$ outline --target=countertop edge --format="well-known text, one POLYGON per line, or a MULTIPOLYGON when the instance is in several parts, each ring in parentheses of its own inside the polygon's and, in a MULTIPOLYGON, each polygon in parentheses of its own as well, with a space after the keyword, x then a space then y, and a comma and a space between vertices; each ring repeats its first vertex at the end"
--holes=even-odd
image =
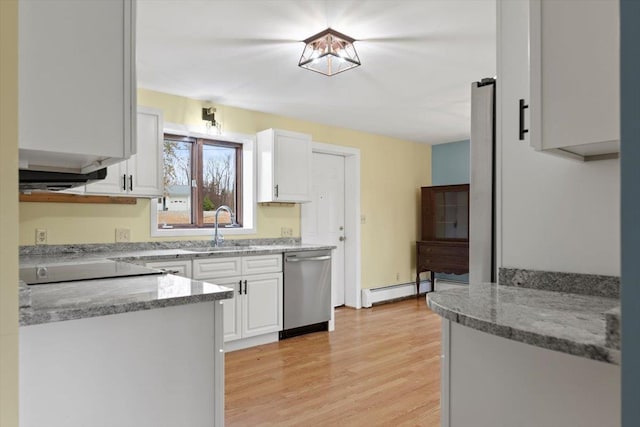
POLYGON ((169 298, 159 300, 114 304, 107 304, 84 308, 59 309, 49 310, 39 310, 35 311, 29 308, 21 308, 20 313, 19 326, 27 326, 73 320, 139 311, 205 302, 209 302, 233 298, 233 290, 229 289, 228 290, 204 294, 169 298))
POLYGON ((446 319, 467 327, 486 333, 537 347, 569 354, 597 361, 620 365, 620 350, 596 344, 579 342, 523 330, 511 326, 503 325, 474 317, 445 307, 432 300, 427 293, 427 306, 437 314, 446 319))

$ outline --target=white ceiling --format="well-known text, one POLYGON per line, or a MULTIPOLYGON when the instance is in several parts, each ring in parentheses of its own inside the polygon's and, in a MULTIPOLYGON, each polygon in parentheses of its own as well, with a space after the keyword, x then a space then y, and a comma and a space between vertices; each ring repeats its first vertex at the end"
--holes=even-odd
POLYGON ((431 144, 461 140, 469 137, 470 105, 470 83, 496 74, 495 15, 495 0, 307 0, 137 0, 138 83, 140 87, 228 105, 431 144), (355 44, 363 66, 330 77, 297 67, 304 44, 300 41, 329 26, 358 40, 355 44))

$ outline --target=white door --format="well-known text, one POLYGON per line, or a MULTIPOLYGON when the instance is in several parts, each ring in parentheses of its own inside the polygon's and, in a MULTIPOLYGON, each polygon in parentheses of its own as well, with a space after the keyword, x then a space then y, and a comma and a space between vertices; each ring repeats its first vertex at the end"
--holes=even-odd
POLYGON ((349 237, 345 225, 345 161, 343 156, 318 153, 313 153, 312 162, 312 173, 311 202, 303 205, 301 211, 302 241, 308 243, 332 245, 338 247, 332 253, 332 298, 334 307, 345 305, 345 258, 344 239, 349 237))

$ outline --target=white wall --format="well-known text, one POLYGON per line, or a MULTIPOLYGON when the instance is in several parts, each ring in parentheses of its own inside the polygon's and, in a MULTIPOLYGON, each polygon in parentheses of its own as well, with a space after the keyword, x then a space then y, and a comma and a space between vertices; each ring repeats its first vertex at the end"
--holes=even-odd
POLYGON ((619 161, 615 160, 582 163, 535 151, 526 145, 514 141, 504 145, 502 153, 502 237, 501 266, 594 274, 620 275, 620 200, 619 161))

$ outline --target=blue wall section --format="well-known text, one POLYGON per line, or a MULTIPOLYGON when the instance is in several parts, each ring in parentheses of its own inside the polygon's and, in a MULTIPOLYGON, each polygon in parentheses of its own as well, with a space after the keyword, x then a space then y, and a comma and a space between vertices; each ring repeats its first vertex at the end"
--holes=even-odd
MULTIPOLYGON (((470 182, 470 140, 463 140, 444 144, 434 145, 432 148, 432 185, 443 185, 466 184, 470 182)), ((435 274, 437 278, 468 283, 468 275, 435 274)))
POLYGON ((621 26, 621 204, 621 242, 622 246, 621 273, 622 290, 621 295, 622 321, 622 427, 635 427, 640 425, 640 406, 637 401, 640 393, 640 227, 637 222, 640 217, 640 0, 620 0, 621 26))
POLYGON ((442 185, 465 184, 470 182, 469 162, 470 156, 470 140, 465 140, 461 141, 435 145, 432 148, 432 185, 442 185))

